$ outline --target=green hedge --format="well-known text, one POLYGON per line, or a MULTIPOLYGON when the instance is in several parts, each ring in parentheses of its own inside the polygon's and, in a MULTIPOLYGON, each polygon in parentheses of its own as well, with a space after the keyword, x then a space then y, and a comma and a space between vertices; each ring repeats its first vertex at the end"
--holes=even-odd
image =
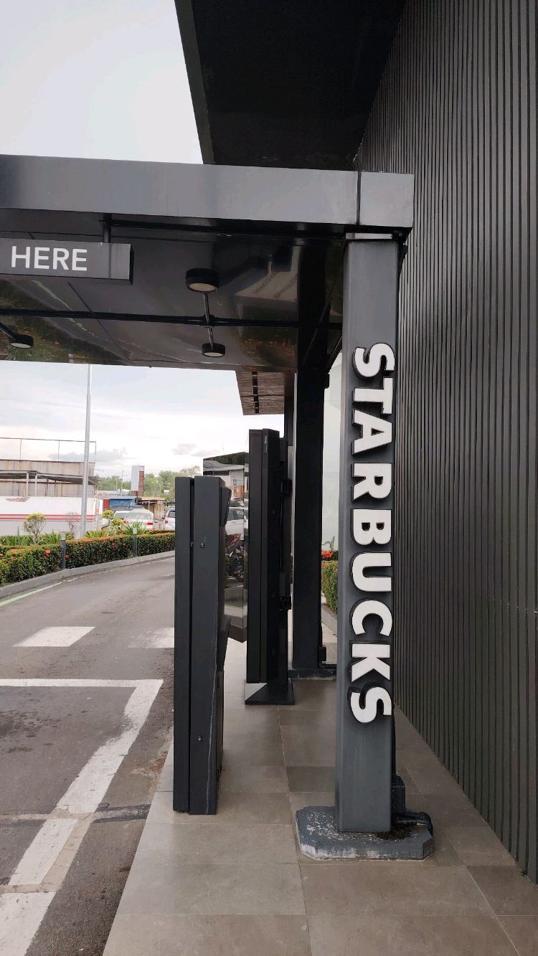
POLYGON ((338 575, 338 561, 334 560, 322 561, 321 568, 322 591, 326 599, 327 605, 333 612, 337 612, 337 597, 338 575))
POLYGON ((0 584, 11 583, 46 574, 60 569, 61 559, 60 545, 51 545, 47 547, 34 546, 12 549, 6 552, 0 564, 0 584))
POLYGON ((154 531, 147 534, 138 535, 138 555, 143 556, 148 554, 165 552, 174 549, 175 545, 175 532, 162 532, 154 531))
POLYGON ((131 538, 126 536, 109 536, 111 537, 80 539, 66 544, 66 568, 74 568, 128 558, 133 556, 133 544, 131 538))
MULTIPOLYGON (((75 568, 133 557, 136 543, 138 556, 175 550, 175 532, 163 532, 146 535, 140 535, 136 541, 133 536, 113 536, 106 538, 87 538, 66 542, 66 568, 75 568)), ((40 545, 7 550, 0 558, 0 585, 28 579, 59 570, 61 566, 61 545, 44 546, 40 545)))
MULTIPOLYGON (((15 548, 19 548, 34 547, 28 535, 5 535, 0 537, 0 558, 9 550, 15 548)), ((40 535, 39 546, 46 546, 60 544, 60 533, 51 532, 40 535)), ((74 536, 69 532, 67 536, 68 540, 74 536)))

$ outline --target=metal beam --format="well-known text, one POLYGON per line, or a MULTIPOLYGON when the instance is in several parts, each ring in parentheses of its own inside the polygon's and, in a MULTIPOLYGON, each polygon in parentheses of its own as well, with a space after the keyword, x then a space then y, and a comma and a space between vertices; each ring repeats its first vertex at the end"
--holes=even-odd
MULTIPOLYGON (((171 315, 158 315, 130 313, 102 312, 63 309, 59 310, 37 308, 0 308, 0 316, 6 317, 54 319, 59 318, 72 318, 86 320, 139 322, 199 326, 206 326, 206 320, 204 316, 171 315)), ((277 328, 297 328, 299 323, 295 320, 279 320, 220 318, 211 316, 211 324, 216 327, 254 327, 277 328)))

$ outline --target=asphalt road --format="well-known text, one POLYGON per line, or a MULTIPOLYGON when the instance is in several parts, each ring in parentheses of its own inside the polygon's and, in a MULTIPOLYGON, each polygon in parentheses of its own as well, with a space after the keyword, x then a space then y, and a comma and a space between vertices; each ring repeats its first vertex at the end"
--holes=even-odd
POLYGON ((0 601, 0 956, 97 956, 102 953, 168 747, 172 718, 173 556, 153 562, 79 577, 40 591, 0 601))

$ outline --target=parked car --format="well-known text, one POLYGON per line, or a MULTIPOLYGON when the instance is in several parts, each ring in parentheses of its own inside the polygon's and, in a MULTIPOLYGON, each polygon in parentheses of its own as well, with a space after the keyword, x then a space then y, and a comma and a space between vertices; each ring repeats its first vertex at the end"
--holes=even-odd
POLYGON ((171 531, 175 531, 175 506, 170 506, 167 510, 165 514, 164 521, 164 530, 171 531))
POLYGON ((230 505, 228 510, 227 521, 225 527, 225 533, 227 537, 232 536, 237 536, 242 540, 244 537, 244 525, 245 515, 244 508, 238 506, 230 505))
POLYGON ((126 524, 133 525, 137 524, 152 530, 154 527, 154 515, 149 509, 141 508, 136 508, 125 510, 118 510, 114 513, 116 518, 121 518, 126 524))

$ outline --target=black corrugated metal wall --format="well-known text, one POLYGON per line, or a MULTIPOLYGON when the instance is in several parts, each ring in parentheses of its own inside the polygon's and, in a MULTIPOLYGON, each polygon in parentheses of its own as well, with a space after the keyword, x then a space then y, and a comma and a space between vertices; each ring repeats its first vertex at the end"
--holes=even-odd
POLYGON ((398 701, 529 875, 537 880, 537 476, 536 359, 537 355, 536 0, 408 0, 358 156, 359 167, 416 174, 416 223, 402 277, 400 360, 397 593, 399 628, 397 643, 398 701))

